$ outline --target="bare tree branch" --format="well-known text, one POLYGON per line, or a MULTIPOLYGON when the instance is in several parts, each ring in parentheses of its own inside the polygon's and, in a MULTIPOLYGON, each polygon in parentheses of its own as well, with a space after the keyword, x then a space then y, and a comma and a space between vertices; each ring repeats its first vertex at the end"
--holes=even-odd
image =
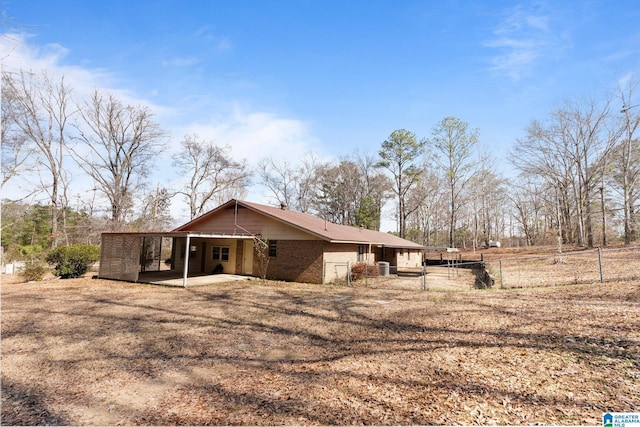
POLYGON ((185 136, 181 144, 183 149, 178 155, 174 163, 190 178, 183 189, 176 193, 185 195, 189 201, 191 218, 201 215, 212 202, 217 201, 216 196, 237 196, 243 194, 246 187, 249 183, 250 175, 245 161, 241 162, 235 161, 228 156, 229 146, 219 147, 211 141, 207 142, 201 141, 197 135, 185 136))
POLYGON ((115 230, 125 227, 127 218, 130 213, 150 171, 154 159, 164 142, 165 133, 155 121, 154 116, 147 107, 125 105, 112 94, 103 94, 96 90, 90 100, 78 109, 81 121, 75 125, 78 132, 76 140, 80 143, 72 149, 77 163, 95 182, 98 190, 106 196, 111 205, 111 227, 115 230))

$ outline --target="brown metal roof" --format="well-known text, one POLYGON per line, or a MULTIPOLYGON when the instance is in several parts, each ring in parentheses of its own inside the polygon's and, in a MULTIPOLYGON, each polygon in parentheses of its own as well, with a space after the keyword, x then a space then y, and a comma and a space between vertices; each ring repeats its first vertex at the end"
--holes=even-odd
POLYGON ((208 218, 221 210, 238 205, 257 212, 328 241, 336 243, 351 243, 380 245, 388 247, 402 248, 423 249, 423 246, 405 239, 400 238, 391 234, 363 228, 335 224, 313 215, 240 200, 232 200, 176 229, 173 231, 190 231, 197 230, 197 223, 208 218))

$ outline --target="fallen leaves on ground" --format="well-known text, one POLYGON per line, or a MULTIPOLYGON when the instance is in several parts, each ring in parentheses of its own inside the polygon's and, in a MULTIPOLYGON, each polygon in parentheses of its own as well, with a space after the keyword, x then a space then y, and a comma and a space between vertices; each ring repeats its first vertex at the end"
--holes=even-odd
POLYGON ((449 292, 422 292, 389 288, 339 287, 256 281, 183 289, 86 279, 2 285, 2 424, 151 425, 196 425, 497 424, 599 424, 602 411, 636 411, 640 406, 640 282, 627 282, 532 289, 449 292))

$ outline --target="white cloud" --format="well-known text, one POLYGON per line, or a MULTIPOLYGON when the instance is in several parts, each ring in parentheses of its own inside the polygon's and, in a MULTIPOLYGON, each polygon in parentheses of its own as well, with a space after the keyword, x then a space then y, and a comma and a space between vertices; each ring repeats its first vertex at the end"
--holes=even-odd
POLYGON ((64 75, 65 83, 71 88, 73 97, 76 101, 81 103, 83 99, 88 99, 96 89, 114 94, 126 104, 146 106, 159 115, 170 113, 170 108, 155 104, 148 99, 139 96, 131 90, 125 88, 122 80, 113 71, 97 68, 90 68, 74 65, 65 64, 64 60, 70 50, 58 44, 48 44, 42 47, 28 43, 31 37, 27 34, 0 34, 0 56, 3 70, 11 72, 23 71, 36 73, 45 72, 56 81, 64 75))
MULTIPOLYGON (((169 129, 175 138, 180 138, 185 134, 196 133, 205 138, 210 138, 223 145, 231 145, 234 155, 252 161, 267 155, 276 155, 294 158, 311 149, 318 142, 310 135, 310 127, 308 123, 292 118, 283 117, 275 113, 266 111, 253 111, 232 100, 219 100, 210 103, 209 97, 205 97, 205 102, 197 107, 199 118, 190 123, 185 124, 175 123, 185 114, 195 114, 194 110, 183 111, 184 100, 176 100, 179 105, 158 105, 126 88, 122 78, 110 70, 90 68, 63 63, 69 52, 65 47, 57 44, 50 44, 42 47, 28 43, 32 36, 25 34, 1 34, 0 39, 0 56, 4 70, 16 72, 20 70, 38 72, 45 71, 52 77, 65 77, 65 82, 73 88, 73 93, 78 100, 90 95, 96 89, 112 92, 127 104, 148 106, 161 119, 173 123, 173 129, 169 129), (202 119, 202 109, 209 110, 208 118, 202 119)), ((193 62, 193 58, 174 58, 173 63, 182 66, 186 66, 193 62)), ((149 93, 154 97, 158 96, 159 91, 155 89, 149 93)))
MULTIPOLYGON (((262 158, 269 156, 285 159, 294 163, 305 153, 311 151, 318 141, 311 135, 308 123, 296 119, 280 117, 273 113, 254 111, 247 111, 238 105, 234 105, 229 108, 229 113, 223 113, 215 115, 205 122, 192 123, 180 129, 179 139, 188 134, 196 134, 206 140, 212 140, 218 145, 231 147, 231 155, 237 159, 246 159, 249 163, 254 164, 262 158)), ((175 145, 171 150, 177 150, 179 146, 175 145)))
POLYGON ((219 51, 226 51, 232 49, 232 44, 228 38, 224 37, 217 36, 214 31, 214 28, 208 25, 205 25, 197 30, 194 35, 195 37, 204 41, 212 46, 219 51))
POLYGON ((216 47, 218 50, 223 51, 229 50, 233 47, 230 41, 226 38, 222 38, 218 40, 217 39, 216 47))
POLYGON ((632 72, 627 72, 618 79, 617 82, 618 87, 623 87, 628 86, 634 82, 635 74, 632 72))
POLYGON ((485 47, 494 49, 498 52, 490 59, 490 70, 498 74, 507 76, 514 80, 518 80, 529 73, 536 64, 544 58, 554 57, 559 49, 563 48, 565 37, 561 34, 555 34, 550 25, 550 17, 539 12, 527 10, 520 5, 510 10, 494 30, 493 37, 484 43, 485 47))
MULTIPOLYGON (((171 140, 164 152, 159 153, 152 177, 163 185, 175 187, 180 185, 180 178, 172 168, 172 159, 180 147, 179 142, 185 134, 195 134, 206 140, 212 140, 219 145, 231 147, 231 156, 238 160, 246 159, 251 167, 261 159, 270 156, 296 165, 305 154, 317 149, 318 141, 312 134, 310 123, 262 109, 257 110, 245 107, 233 100, 220 100, 196 105, 175 99, 176 104, 157 104, 125 87, 127 81, 115 71, 64 64, 69 52, 64 46, 53 44, 40 47, 29 43, 31 36, 23 34, 0 34, 0 55, 3 69, 11 71, 27 70, 38 72, 45 70, 52 77, 65 76, 65 82, 71 86, 75 100, 86 99, 96 88, 113 93, 125 103, 150 107, 162 125, 171 135, 171 140), (191 122, 185 123, 180 121, 185 117, 190 117, 191 122), (204 117, 202 111, 208 111, 204 117)), ((72 195, 82 191, 87 184, 85 178, 74 176, 74 186, 71 190, 72 195)), ((188 66, 189 58, 176 58, 176 64, 188 66)), ((151 96, 158 97, 158 91, 153 89, 151 96)), ((175 199, 177 210, 181 208, 179 201, 175 199)), ((22 189, 28 191, 28 185, 22 189)), ((132 87, 134 82, 128 82, 132 87)))
MULTIPOLYGON (((213 140, 218 146, 230 146, 230 154, 232 158, 239 161, 246 160, 251 168, 255 167, 258 161, 266 157, 270 157, 292 165, 297 165, 305 155, 311 152, 317 144, 317 140, 311 135, 309 124, 300 120, 289 118, 281 117, 273 113, 261 111, 249 111, 237 105, 228 105, 226 112, 213 115, 207 120, 192 123, 174 130, 172 143, 165 155, 167 159, 174 157, 181 147, 180 142, 183 136, 195 134, 200 138, 207 141, 213 140)), ((264 188, 256 180, 245 197, 250 200, 266 203, 272 202, 264 188)), ((187 220, 184 200, 176 197, 172 205, 172 214, 180 223, 187 220)), ((174 188, 181 186, 181 178, 176 176, 171 184, 174 188)))
POLYGON ((528 15, 525 18, 526 23, 531 27, 543 31, 549 31, 549 17, 545 16, 528 15))
POLYGON ((104 70, 98 69, 91 69, 70 65, 63 65, 62 61, 68 54, 68 49, 58 44, 50 44, 40 47, 28 43, 31 36, 25 34, 1 34, 0 39, 0 55, 3 69, 7 71, 17 71, 22 70, 36 72, 46 71, 50 76, 57 77, 64 75, 67 81, 72 83, 74 87, 83 92, 88 88, 103 87, 108 86, 113 80, 113 76, 104 70))

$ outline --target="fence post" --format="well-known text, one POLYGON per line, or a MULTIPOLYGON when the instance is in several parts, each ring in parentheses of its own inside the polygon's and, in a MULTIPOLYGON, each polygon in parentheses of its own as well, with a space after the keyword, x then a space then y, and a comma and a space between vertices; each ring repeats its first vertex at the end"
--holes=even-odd
POLYGON ((500 283, 500 287, 501 289, 504 288, 503 276, 502 267, 502 260, 499 260, 499 265, 500 283))
POLYGON ((365 261, 365 287, 368 288, 368 272, 369 266, 368 261, 365 261))
POLYGON ((598 252, 599 272, 600 274, 600 283, 604 283, 603 267, 602 258, 602 251, 600 247, 599 246, 597 250, 598 252))

